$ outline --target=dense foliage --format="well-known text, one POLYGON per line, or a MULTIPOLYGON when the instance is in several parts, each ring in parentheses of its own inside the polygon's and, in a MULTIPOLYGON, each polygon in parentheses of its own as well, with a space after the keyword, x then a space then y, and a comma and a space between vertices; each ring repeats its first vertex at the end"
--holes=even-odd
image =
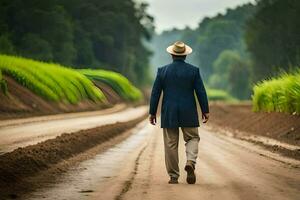
POLYGON ((214 73, 213 64, 223 51, 228 50, 233 50, 237 52, 242 59, 247 59, 247 55, 245 51, 244 36, 246 24, 247 20, 252 17, 255 11, 255 7, 251 4, 245 4, 247 5, 240 6, 234 9, 228 9, 224 15, 220 14, 212 18, 206 18, 201 22, 196 30, 197 36, 197 44, 195 47, 198 54, 197 61, 205 76, 209 76, 214 73))
POLYGON ((45 63, 23 58, 3 55, 0 55, 0 69, 4 75, 8 75, 14 79, 20 84, 26 87, 32 91, 36 94, 48 100, 53 101, 61 101, 67 103, 71 103, 75 104, 84 99, 90 99, 94 101, 105 101, 105 98, 102 92, 86 77, 80 73, 72 69, 67 68, 56 64, 49 63, 45 63))
POLYGON ((290 113, 295 113, 300 114, 300 69, 296 73, 290 74, 284 73, 277 78, 273 78, 269 80, 262 81, 262 82, 257 84, 254 88, 253 103, 255 111, 274 111, 290 113))
POLYGON ((258 0, 258 10, 255 15, 248 24, 246 35, 246 40, 248 48, 251 53, 254 63, 253 65, 254 79, 258 80, 275 75, 282 69, 286 71, 296 68, 300 65, 300 0, 258 0))
POLYGON ((208 83, 210 87, 215 88, 222 89, 228 92, 234 96, 240 99, 245 99, 249 98, 251 89, 250 84, 250 76, 251 74, 249 68, 250 63, 246 59, 242 59, 242 58, 237 52, 230 50, 224 50, 213 63, 213 69, 214 73, 210 77, 208 83))
POLYGON ((138 4, 131 0, 113 0, 107 1, 89 0, 0 0, 0 53, 17 55, 45 61, 60 63, 69 66, 96 68, 102 67, 119 72, 126 76, 135 83, 144 84, 148 81, 148 59, 150 52, 143 46, 143 41, 150 39, 153 18, 146 13, 147 4, 138 4))
POLYGON ((138 101, 142 99, 142 93, 135 87, 131 84, 127 78, 118 73, 104 70, 99 70, 84 69, 78 71, 80 72, 89 78, 94 81, 99 81, 104 83, 108 85, 120 95, 124 100, 131 101, 138 101))

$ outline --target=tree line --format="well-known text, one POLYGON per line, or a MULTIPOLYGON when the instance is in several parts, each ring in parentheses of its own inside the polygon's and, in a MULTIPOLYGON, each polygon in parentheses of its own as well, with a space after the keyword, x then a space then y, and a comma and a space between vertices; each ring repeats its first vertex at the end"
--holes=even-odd
POLYGON ((246 29, 245 40, 253 61, 253 72, 255 75, 254 80, 257 81, 275 75, 280 71, 290 71, 300 67, 300 1, 296 0, 259 0, 257 6, 257 11, 254 17, 249 20, 246 29))
POLYGON ((119 72, 126 76, 136 84, 145 84, 149 79, 149 57, 152 53, 145 47, 144 42, 150 40, 153 27, 153 18, 146 13, 147 5, 143 3, 138 4, 131 0, 113 0, 107 1, 89 0, 0 0, 0 53, 4 54, 17 55, 45 61, 50 61, 77 68, 103 68, 119 72))
MULTIPOLYGON (((226 14, 219 14, 210 18, 205 18, 201 21, 196 29, 186 28, 182 30, 175 29, 163 32, 154 36, 152 48, 158 49, 162 49, 174 40, 182 40, 191 45, 195 52, 188 58, 190 62, 200 67, 201 73, 206 83, 210 87, 226 90, 234 96, 240 99, 246 99, 250 98, 253 84, 259 81, 276 75, 282 71, 289 71, 299 67, 300 61, 300 1, 294 0, 259 0, 254 4, 247 4, 239 6, 233 9, 227 9, 226 14)), ((158 51, 154 56, 152 60, 153 65, 158 66, 170 60, 167 54, 158 51)))

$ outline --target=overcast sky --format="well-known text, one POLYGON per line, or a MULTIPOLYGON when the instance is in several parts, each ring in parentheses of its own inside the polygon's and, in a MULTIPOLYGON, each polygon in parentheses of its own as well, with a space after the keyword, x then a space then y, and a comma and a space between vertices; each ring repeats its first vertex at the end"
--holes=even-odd
POLYGON ((140 1, 148 2, 149 6, 148 12, 155 17, 155 21, 156 31, 159 32, 166 29, 170 29, 174 27, 179 28, 183 28, 186 26, 193 28, 197 26, 201 19, 207 16, 213 16, 220 12, 224 13, 227 8, 233 8, 239 5, 250 2, 255 2, 255 0, 135 0, 140 1))

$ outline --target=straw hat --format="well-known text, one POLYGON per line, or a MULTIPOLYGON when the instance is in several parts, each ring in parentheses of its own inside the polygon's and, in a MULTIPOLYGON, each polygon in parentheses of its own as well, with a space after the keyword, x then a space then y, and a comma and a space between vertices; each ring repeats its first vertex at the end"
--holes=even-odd
POLYGON ((176 42, 172 45, 167 48, 166 51, 171 54, 174 55, 182 56, 187 55, 191 53, 192 53, 192 48, 189 46, 180 41, 178 41, 176 42))

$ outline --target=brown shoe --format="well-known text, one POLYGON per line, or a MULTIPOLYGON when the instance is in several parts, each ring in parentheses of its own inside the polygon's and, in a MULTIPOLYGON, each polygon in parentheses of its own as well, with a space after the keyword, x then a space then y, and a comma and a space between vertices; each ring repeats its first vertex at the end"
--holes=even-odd
POLYGON ((178 178, 172 177, 171 177, 168 183, 171 184, 178 184, 178 178))
POLYGON ((195 184, 196 180, 196 177, 194 172, 195 168, 194 163, 192 161, 188 160, 185 167, 185 171, 187 172, 187 176, 186 180, 188 184, 195 184))

